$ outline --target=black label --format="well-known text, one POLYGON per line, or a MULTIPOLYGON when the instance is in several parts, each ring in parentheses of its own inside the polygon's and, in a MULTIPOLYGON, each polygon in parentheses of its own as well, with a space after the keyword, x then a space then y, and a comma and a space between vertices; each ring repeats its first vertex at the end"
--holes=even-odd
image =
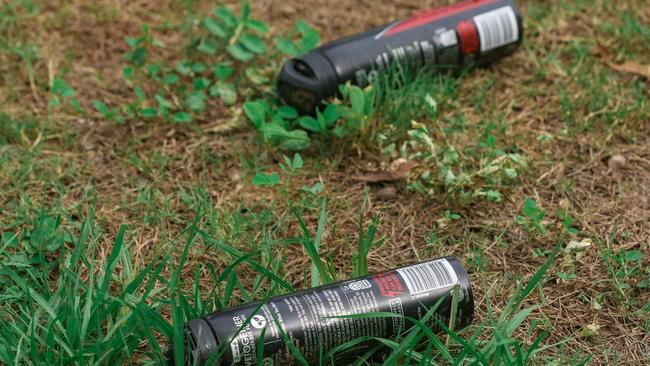
MULTIPOLYGON (((441 259, 358 279, 342 282, 295 294, 275 298, 264 304, 257 303, 223 311, 207 318, 222 347, 226 348, 223 364, 248 365, 257 365, 258 348, 263 347, 264 365, 284 365, 294 363, 295 357, 284 340, 289 339, 309 363, 316 362, 332 348, 363 336, 388 338, 407 329, 413 324, 408 324, 404 317, 421 318, 443 297, 447 297, 436 310, 434 318, 448 322, 451 299, 450 293, 456 284, 461 284, 461 297, 472 297, 467 278, 458 278, 467 274, 457 272, 448 259, 441 259), (357 316, 353 315, 377 313, 378 312, 391 313, 395 316, 357 316)), ((469 302, 461 300, 458 317, 473 311, 463 308, 469 302)))

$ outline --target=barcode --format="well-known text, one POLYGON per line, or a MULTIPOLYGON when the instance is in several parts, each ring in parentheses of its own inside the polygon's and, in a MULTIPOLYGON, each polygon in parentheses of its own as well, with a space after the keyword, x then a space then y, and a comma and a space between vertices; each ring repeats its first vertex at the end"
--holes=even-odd
POLYGON ((431 262, 412 266, 396 270, 405 282, 411 295, 419 294, 454 285, 459 282, 457 276, 451 264, 445 259, 441 259, 431 262))
POLYGON ((474 17, 474 21, 477 27, 479 35, 481 48, 482 52, 491 50, 517 41, 519 36, 519 29, 516 17, 512 7, 506 6, 474 17))

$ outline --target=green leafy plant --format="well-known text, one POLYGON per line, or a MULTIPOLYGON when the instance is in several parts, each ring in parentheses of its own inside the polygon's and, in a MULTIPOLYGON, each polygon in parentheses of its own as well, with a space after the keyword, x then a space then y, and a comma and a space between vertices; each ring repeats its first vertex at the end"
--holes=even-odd
POLYGON ((522 210, 522 215, 517 215, 516 222, 528 231, 531 232, 536 232, 543 235, 546 235, 548 231, 544 220, 546 214, 545 210, 538 208, 537 203, 534 199, 530 198, 526 198, 523 205, 522 210))
POLYGON ((284 150, 292 150, 294 151, 303 150, 311 146, 311 141, 307 133, 303 130, 293 128, 297 123, 298 114, 294 108, 286 106, 276 108, 272 108, 270 104, 261 98, 257 100, 245 102, 243 107, 244 111, 253 125, 259 132, 263 141, 284 150))
POLYGON ((301 126, 311 131, 340 138, 346 137, 352 135, 356 136, 362 139, 368 137, 371 119, 375 111, 375 93, 372 86, 363 89, 357 86, 347 83, 340 86, 340 92, 343 99, 327 106, 321 114, 318 110, 316 120, 310 117, 304 117, 301 121, 301 126), (310 126, 319 126, 316 128, 307 128, 310 126))
POLYGON ((650 283, 650 269, 644 261, 645 254, 640 250, 628 249, 613 250, 610 241, 608 245, 599 249, 601 254, 619 298, 626 307, 638 306, 639 304, 634 295, 635 290, 639 290, 644 291, 650 283))
POLYGON ((303 129, 310 132, 326 136, 332 134, 337 135, 337 132, 334 131, 336 124, 340 117, 340 111, 337 105, 329 104, 321 113, 320 109, 316 111, 316 118, 309 116, 300 117, 298 121, 299 126, 303 129))
MULTIPOLYGON (((199 26, 186 35, 189 40, 184 57, 175 61, 160 59, 156 51, 165 48, 165 44, 156 38, 148 26, 143 26, 140 36, 124 38, 130 49, 123 55, 127 64, 122 71, 125 82, 132 88, 135 96, 133 101, 117 107, 109 107, 104 102, 94 101, 95 108, 103 118, 118 122, 136 118, 157 119, 174 123, 188 123, 206 118, 210 106, 217 100, 227 106, 236 106, 241 97, 268 92, 280 57, 280 51, 274 51, 269 45, 267 34, 269 29, 265 23, 252 17, 250 4, 244 0, 239 14, 235 14, 227 6, 217 5, 210 14, 194 19, 199 26)), ((262 129, 262 135, 268 143, 287 138, 292 141, 284 144, 280 148, 299 151, 309 145, 304 133, 280 129, 281 124, 276 123, 262 129)), ((302 36, 295 48, 301 52, 312 48, 319 43, 319 34, 304 22, 298 22, 296 26, 302 36)), ((296 119, 288 116, 286 110, 281 110, 279 115, 289 119, 296 119)), ((281 44, 289 45, 291 41, 286 38, 281 44)), ((268 113, 275 115, 275 111, 265 108, 268 113)))
POLYGON ((314 141, 321 141, 326 142, 347 137, 355 137, 360 140, 366 140, 374 110, 374 93, 372 87, 364 89, 347 83, 340 87, 343 99, 334 101, 323 108, 315 111, 315 116, 299 116, 294 108, 286 106, 280 106, 261 99, 244 103, 244 111, 254 127, 259 131, 264 141, 281 149, 290 150, 303 150, 313 145, 314 141))
MULTIPOLYGON (((269 173, 263 172, 259 172, 254 175, 251 182, 254 186, 262 187, 267 186, 273 187, 278 186, 283 183, 282 195, 286 200, 290 201, 288 189, 292 178, 302 169, 304 164, 302 156, 298 153, 295 153, 292 159, 287 156, 283 156, 284 161, 278 164, 285 177, 281 177, 279 173, 274 171, 269 173)), ((313 191, 309 192, 313 194, 313 191)))
POLYGON ((268 174, 263 172, 260 172, 255 175, 252 180, 252 184, 256 186, 274 186, 280 184, 280 177, 278 173, 274 172, 268 174))
MULTIPOLYGON (((634 278, 643 275, 643 270, 642 261, 644 257, 643 251, 635 250, 622 250, 617 252, 613 258, 617 265, 615 276, 619 283, 621 288, 626 289, 631 289, 634 278)), ((647 285, 642 281, 640 287, 647 287, 647 285)))
MULTIPOLYGON (((152 61, 150 49, 153 45, 160 48, 165 46, 153 37, 147 27, 143 27, 143 33, 136 38, 126 38, 131 50, 124 55, 129 64, 122 71, 127 83, 134 86, 137 100, 120 108, 129 119, 139 117, 147 119, 158 117, 174 123, 188 123, 197 119, 202 119, 213 99, 218 99, 227 106, 235 106, 242 96, 268 91, 280 54, 272 52, 266 37, 269 29, 265 23, 252 17, 250 4, 245 0, 238 15, 225 6, 216 6, 211 13, 196 20, 200 25, 190 36, 191 40, 186 57, 172 65, 167 62, 152 61), (137 84, 149 84, 153 81, 158 89, 145 93, 143 86, 138 89, 137 84)), ((289 150, 301 150, 307 148, 310 144, 304 132, 295 130, 279 119, 283 118, 290 122, 297 117, 295 111, 280 108, 277 112, 269 107, 269 102, 261 99, 247 102, 243 107, 256 128, 260 129, 263 140, 273 145, 280 140, 279 148, 289 150), (267 114, 272 115, 274 123, 268 125, 260 123, 261 116, 252 114, 250 103, 261 104, 267 114)), ((286 38, 278 38, 278 52, 287 51, 292 45, 294 51, 304 52, 316 46, 320 40, 318 33, 305 22, 300 21, 295 25, 301 37, 297 44, 286 38)), ((103 108, 100 112, 104 117, 118 121, 123 120, 115 108, 103 108)))
POLYGON ((426 99, 431 117, 436 124, 436 135, 429 132, 429 128, 424 123, 412 122, 412 129, 408 131, 409 138, 400 149, 400 155, 404 157, 421 163, 422 167, 419 176, 410 182, 409 187, 414 190, 426 195, 437 195, 442 187, 447 196, 464 201, 469 201, 473 199, 483 197, 488 200, 497 201, 501 199, 500 191, 504 185, 518 177, 520 171, 527 169, 527 163, 521 155, 510 153, 497 153, 493 156, 487 155, 487 159, 472 159, 469 148, 457 146, 441 126, 438 121, 437 102, 427 94, 426 99))
POLYGON ((559 271, 557 273, 558 278, 564 282, 568 282, 577 278, 577 275, 574 273, 567 273, 559 271))
POLYGON ((65 82, 65 80, 57 76, 54 79, 50 88, 50 98, 48 104, 48 109, 54 109, 62 104, 62 100, 66 99, 70 99, 70 104, 78 109, 80 105, 76 99, 71 99, 76 94, 73 88, 65 82))
POLYGON ((299 35, 298 40, 294 40, 293 38, 281 37, 275 37, 275 43, 276 49, 286 55, 291 57, 295 57, 299 55, 308 52, 320 44, 320 35, 318 31, 313 28, 307 23, 299 19, 296 23, 295 27, 299 35))
POLYGON ((570 235, 575 235, 578 233, 578 229, 573 226, 575 222, 575 218, 568 212, 564 210, 558 210, 557 215, 560 220, 561 220, 562 224, 562 231, 570 235))
POLYGON ((213 14, 205 17, 202 21, 202 26, 208 31, 199 41, 197 50, 209 55, 215 55, 224 43, 227 51, 236 61, 248 62, 254 58, 256 54, 265 54, 267 51, 267 43, 258 35, 268 32, 268 26, 263 22, 250 18, 251 12, 250 6, 248 2, 243 2, 241 14, 238 17, 225 6, 218 6, 214 9, 213 14))
POLYGON ((110 121, 114 121, 120 123, 124 123, 125 117, 121 114, 120 109, 116 107, 110 108, 104 103, 98 100, 94 100, 93 104, 95 108, 101 115, 105 119, 110 121))
POLYGON ((459 220, 461 219, 461 215, 454 213, 453 214, 450 210, 446 210, 444 213, 444 220, 448 222, 452 221, 453 220, 459 220))

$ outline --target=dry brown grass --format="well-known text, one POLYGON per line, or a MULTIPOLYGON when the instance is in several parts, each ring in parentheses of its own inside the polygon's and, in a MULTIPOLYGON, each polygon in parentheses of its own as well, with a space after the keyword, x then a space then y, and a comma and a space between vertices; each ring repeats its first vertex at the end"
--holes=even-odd
MULTIPOLYGON (((554 276, 544 288, 544 302, 537 293, 527 301, 544 303, 534 316, 550 333, 548 344, 567 340, 565 352, 593 353, 592 364, 642 364, 650 362, 648 316, 637 309, 650 301, 647 289, 630 292, 641 306, 627 306, 613 287, 613 281, 600 248, 642 250, 646 267, 650 260, 650 139, 647 110, 634 121, 621 121, 614 130, 598 122, 592 130, 565 137, 555 134, 564 127, 557 84, 568 75, 560 65, 548 67, 552 74, 539 83, 530 71, 543 59, 543 52, 577 40, 591 37, 594 23, 614 19, 605 2, 598 2, 602 15, 566 15, 554 2, 544 1, 552 7, 558 18, 545 20, 548 28, 532 30, 526 48, 491 69, 475 71, 460 88, 469 90, 496 74, 496 82, 488 98, 499 109, 513 104, 507 135, 524 151, 533 166, 521 183, 500 204, 480 202, 462 208, 435 198, 425 198, 398 185, 397 199, 387 202, 375 198, 380 186, 372 186, 366 219, 381 214, 380 236, 385 236, 385 244, 369 253, 370 270, 380 270, 442 255, 456 255, 482 267, 473 275, 479 322, 485 317, 484 303, 487 290, 496 312, 507 303, 516 278, 529 278, 544 260, 533 256, 533 249, 552 248, 561 234, 554 220, 547 236, 534 236, 514 223, 525 197, 534 197, 549 214, 565 208, 575 217, 580 238, 591 238, 595 244, 573 263, 576 279, 565 283, 554 276), (618 175, 608 169, 607 162, 613 154, 623 154, 629 163, 618 175), (446 209, 461 214, 462 219, 442 225, 440 219, 446 209), (580 334, 589 323, 599 325, 598 334, 588 338, 580 334), (550 142, 538 142, 534 139, 543 132, 559 136, 550 142), (431 233, 438 235, 437 245, 425 244, 431 233), (588 302, 596 298, 602 308, 597 310, 588 302)), ((91 183, 97 196, 96 212, 106 233, 106 256, 112 239, 122 222, 140 230, 132 247, 141 258, 150 258, 159 252, 158 244, 175 238, 192 214, 181 200, 180 187, 202 185, 212 198, 217 210, 227 211, 239 207, 255 207, 269 203, 268 191, 252 187, 240 156, 258 156, 260 166, 272 166, 281 156, 257 146, 254 132, 245 127, 222 126, 230 123, 230 112, 216 108, 210 119, 193 126, 140 123, 118 125, 96 118, 81 118, 65 113, 57 114, 51 123, 53 132, 42 145, 41 156, 60 158, 52 173, 65 184, 64 209, 72 208, 84 197, 85 187, 91 183), (154 191, 153 204, 166 205, 173 216, 151 225, 142 222, 147 210, 135 203, 143 185, 154 191), (166 164, 157 163, 153 156, 165 156, 166 164), (141 158, 142 165, 133 165, 133 156, 141 158)), ((141 23, 162 24, 175 21, 176 8, 171 1, 73 1, 44 1, 34 28, 24 30, 42 49, 35 71, 40 84, 62 69, 74 76, 69 82, 85 100, 100 99, 111 102, 125 101, 127 90, 120 77, 125 36, 138 33, 141 23)), ((349 273, 351 248, 358 234, 357 218, 367 186, 348 178, 379 164, 374 158, 352 154, 328 162, 311 155, 308 169, 292 183, 297 187, 323 180, 329 197, 331 223, 324 237, 323 250, 331 256, 342 277, 349 273)), ((325 40, 360 31, 417 10, 439 5, 440 1, 369 1, 345 0, 332 3, 307 0, 272 1, 264 0, 254 3, 255 11, 278 32, 289 27, 295 17, 305 19, 319 29, 325 40)), ((35 113, 43 117, 47 100, 45 92, 25 81, 8 86, 0 84, 0 100, 6 100, 1 109, 15 115, 35 113)), ((297 268, 289 277, 298 288, 306 282, 302 269, 309 267, 309 258, 298 245, 287 251, 287 268, 297 268)), ((46 181, 36 179, 26 187, 29 196, 56 198, 59 192, 46 181)), ((21 74, 22 70, 16 59, 0 55, 0 72, 21 74)), ((184 42, 172 33, 156 28, 156 35, 168 44, 167 53, 184 42)), ((630 0, 621 6, 635 6, 640 19, 650 22, 650 5, 630 0)), ((6 211, 21 192, 5 190, 0 205, 6 211)), ((611 109, 628 101, 612 88, 611 109)), ((211 261, 224 266, 224 260, 196 254, 189 261, 211 261)), ((463 113, 471 123, 479 120, 468 103, 463 113)), ((577 97, 586 92, 573 83, 567 93, 577 97)), ((316 227, 317 213, 305 218, 312 229, 316 227)), ((37 136, 25 136, 24 145, 34 144, 37 136)), ((603 39, 602 44, 616 48, 615 40, 603 39)), ((580 118, 600 118, 579 110, 580 118)), ((287 235, 296 235, 294 226, 287 227, 287 235)), ((621 81, 628 84, 633 76, 625 75, 621 81)), ((552 273, 561 270, 559 261, 552 273)))

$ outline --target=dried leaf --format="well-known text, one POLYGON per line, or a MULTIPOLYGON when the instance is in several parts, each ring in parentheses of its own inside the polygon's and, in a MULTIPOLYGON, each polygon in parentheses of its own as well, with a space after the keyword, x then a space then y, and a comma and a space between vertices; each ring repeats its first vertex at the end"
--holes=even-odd
POLYGON ((591 299, 591 305, 594 310, 602 310, 602 305, 595 299, 591 299))
POLYGON ((417 162, 410 160, 406 160, 395 169, 395 171, 389 171, 383 170, 361 175, 356 175, 351 177, 351 179, 359 181, 371 183, 390 182, 402 180, 406 179, 411 170, 416 166, 417 166, 417 162))
POLYGON ((400 164, 396 170, 396 173, 401 176, 405 178, 417 165, 417 162, 412 160, 408 160, 401 164, 400 164))
POLYGON ((597 323, 593 322, 593 323, 585 325, 582 330, 581 334, 584 338, 588 338, 592 337, 597 336, 599 335, 599 331, 601 327, 597 323))
POLYGON ((370 173, 362 175, 356 175, 351 177, 353 180, 371 183, 388 182, 397 181, 402 178, 396 173, 387 171, 381 171, 379 172, 370 173))
MULTIPOLYGON (((594 49, 593 50, 594 54, 604 60, 611 60, 613 57, 613 53, 612 51, 613 47, 611 43, 609 42, 597 41, 594 49)), ((574 42, 573 38, 570 42, 574 42)))
POLYGON ((379 200, 384 201, 390 201, 394 200, 397 195, 397 191, 394 187, 390 186, 388 186, 379 190, 376 194, 376 196, 379 200))
POLYGON ((574 240, 569 241, 567 245, 564 250, 565 253, 568 253, 572 251, 579 251, 584 250, 592 245, 592 240, 588 238, 584 239, 579 242, 574 240))
POLYGON ((626 61, 626 63, 620 64, 609 63, 610 67, 615 70, 621 72, 627 73, 631 73, 645 78, 650 80, 650 65, 646 65, 640 64, 634 61, 626 61))
POLYGON ((626 166, 627 162, 627 160, 625 156, 618 154, 611 157, 608 162, 608 166, 611 171, 615 174, 616 174, 620 173, 622 169, 626 166))

